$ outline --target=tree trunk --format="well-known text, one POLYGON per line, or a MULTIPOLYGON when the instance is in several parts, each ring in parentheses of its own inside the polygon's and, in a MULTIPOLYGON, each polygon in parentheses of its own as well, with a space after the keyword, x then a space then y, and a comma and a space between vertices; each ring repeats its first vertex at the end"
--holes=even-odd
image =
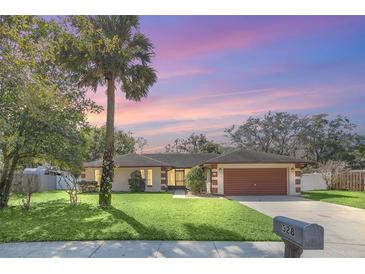
POLYGON ((1 174, 0 183, 0 208, 4 208, 5 206, 3 203, 3 201, 5 201, 4 193, 5 191, 5 187, 7 183, 7 179, 9 170, 9 161, 8 159, 4 159, 4 166, 3 170, 1 174))
POLYGON ((0 209, 6 208, 8 205, 10 190, 14 175, 15 170, 18 163, 18 155, 15 155, 13 158, 11 163, 9 169, 8 168, 9 163, 6 164, 6 171, 4 167, 4 172, 1 178, 0 199, 0 209))
POLYGON ((99 196, 99 205, 103 208, 111 205, 111 192, 114 174, 114 163, 113 159, 114 153, 114 123, 115 101, 115 85, 113 76, 108 78, 107 97, 107 110, 106 133, 106 146, 103 157, 102 175, 101 180, 99 196))
POLYGON ((4 166, 1 174, 0 181, 0 193, 1 193, 5 185, 5 180, 7 176, 9 168, 9 159, 5 158, 4 159, 4 163, 3 167, 4 166))

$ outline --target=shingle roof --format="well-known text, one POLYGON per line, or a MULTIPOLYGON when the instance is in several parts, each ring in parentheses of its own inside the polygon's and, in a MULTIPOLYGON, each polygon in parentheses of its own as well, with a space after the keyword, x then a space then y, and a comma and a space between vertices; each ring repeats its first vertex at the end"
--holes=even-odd
POLYGON ((281 155, 262 152, 253 151, 244 149, 240 149, 232 152, 209 159, 204 163, 310 163, 310 161, 292 158, 287 156, 281 155))
MULTIPOLYGON (((126 154, 124 155, 118 155, 114 157, 114 163, 116 167, 153 167, 170 166, 170 164, 162 162, 158 160, 147 157, 143 155, 135 154, 126 154)), ((101 167, 102 165, 102 160, 98 160, 96 161, 84 163, 84 167, 101 167)))
MULTIPOLYGON (((115 156, 114 161, 116 167, 165 167, 184 168, 188 168, 207 163, 310 163, 309 161, 291 158, 287 156, 261 152, 240 149, 223 155, 212 153, 155 153, 138 155, 140 154, 128 154, 115 156)), ((84 167, 102 167, 102 160, 95 161, 84 163, 84 167)))
POLYGON ((205 162, 210 159, 218 156, 220 154, 210 153, 156 153, 154 154, 144 154, 144 156, 169 164, 174 167, 179 168, 184 168, 193 167, 197 165, 203 164, 205 162))
POLYGON ((101 167, 102 165, 102 160, 96 160, 94 161, 88 162, 84 162, 83 165, 84 169, 86 167, 94 168, 92 167, 98 168, 96 167, 101 167))

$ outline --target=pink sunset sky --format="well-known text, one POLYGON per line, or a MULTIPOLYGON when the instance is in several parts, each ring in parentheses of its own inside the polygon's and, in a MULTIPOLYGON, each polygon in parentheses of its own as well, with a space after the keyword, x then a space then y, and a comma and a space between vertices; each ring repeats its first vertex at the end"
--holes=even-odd
MULTIPOLYGON (((117 128, 133 132, 135 136, 142 136, 148 140, 148 145, 145 151, 163 151, 166 144, 179 137, 186 137, 193 133, 204 133, 211 139, 221 143, 230 143, 224 135, 224 129, 234 124, 240 124, 251 115, 261 115, 268 111, 285 111, 302 115, 321 113, 329 113, 332 117, 339 114, 348 116, 353 122, 359 125, 358 131, 365 134, 365 16, 155 16, 141 16, 140 30, 154 42, 156 55, 152 63, 158 73, 158 81, 151 89, 148 96, 139 102, 128 102, 119 88, 117 92, 115 121, 117 128)), ((105 87, 99 87, 96 93, 88 92, 89 96, 99 105, 106 106, 105 87)), ((97 115, 89 115, 89 121, 94 125, 103 125, 107 115, 103 112, 97 115)))

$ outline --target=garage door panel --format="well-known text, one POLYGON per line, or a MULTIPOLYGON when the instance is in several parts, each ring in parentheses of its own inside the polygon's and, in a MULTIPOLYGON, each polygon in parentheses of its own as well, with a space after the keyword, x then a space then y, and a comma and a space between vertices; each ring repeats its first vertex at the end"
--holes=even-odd
POLYGON ((245 168, 240 169, 236 168, 234 169, 224 168, 224 191, 225 195, 287 195, 287 168, 245 168))

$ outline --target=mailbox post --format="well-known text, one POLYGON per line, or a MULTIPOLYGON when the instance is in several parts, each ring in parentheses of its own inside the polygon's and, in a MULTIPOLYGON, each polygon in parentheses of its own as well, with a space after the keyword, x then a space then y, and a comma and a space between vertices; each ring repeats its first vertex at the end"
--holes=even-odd
POLYGON ((273 225, 273 229, 276 234, 281 237, 285 244, 285 248, 284 255, 285 258, 299 258, 301 255, 304 249, 309 250, 323 250, 324 246, 324 231, 323 227, 317 224, 312 224, 301 221, 296 220, 281 216, 276 216, 278 217, 274 217, 273 225))

